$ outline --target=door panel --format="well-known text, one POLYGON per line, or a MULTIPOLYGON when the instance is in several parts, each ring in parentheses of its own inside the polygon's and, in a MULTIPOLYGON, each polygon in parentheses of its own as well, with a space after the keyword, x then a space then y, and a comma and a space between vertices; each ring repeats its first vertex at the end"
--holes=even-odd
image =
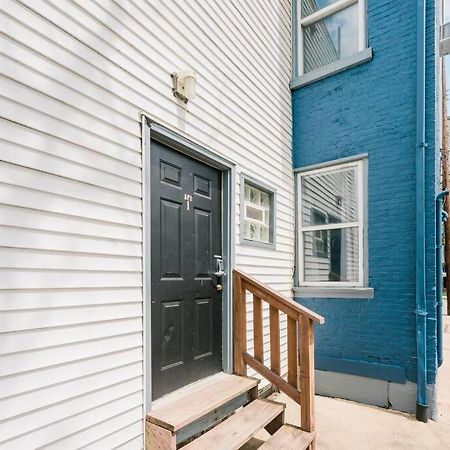
POLYGON ((222 370, 222 298, 216 287, 216 256, 222 254, 221 172, 194 159, 175 151, 160 143, 152 141, 151 146, 151 266, 152 386, 153 400, 178 388, 222 370))
POLYGON ((161 266, 160 273, 162 278, 181 278, 182 257, 181 250, 181 204, 172 201, 161 199, 160 210, 160 234, 161 256, 160 260, 161 266))
POLYGON ((182 301, 179 300, 175 301, 167 301, 161 302, 161 320, 164 339, 162 341, 162 351, 161 366, 164 371, 175 365, 182 364, 183 360, 182 338, 183 312, 182 310, 183 306, 182 301))
POLYGON ((211 214, 209 211, 205 211, 195 208, 194 213, 194 254, 195 278, 210 278, 211 261, 213 257, 212 252, 212 227, 211 214))
POLYGON ((212 311, 213 307, 212 305, 213 299, 195 299, 195 319, 194 324, 195 338, 194 357, 197 358, 209 356, 212 352, 212 343, 213 339, 212 332, 212 311))

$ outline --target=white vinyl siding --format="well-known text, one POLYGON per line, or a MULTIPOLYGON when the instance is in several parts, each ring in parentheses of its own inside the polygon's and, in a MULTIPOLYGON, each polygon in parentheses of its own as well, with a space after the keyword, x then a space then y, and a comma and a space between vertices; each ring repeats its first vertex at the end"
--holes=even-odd
POLYGON ((2 0, 0 4, 0 253, 0 448, 141 448, 143 444, 143 398, 142 195, 141 113, 236 163, 236 167, 277 190, 276 219, 276 249, 239 246, 239 177, 236 177, 236 265, 287 295, 291 296, 294 241, 293 181, 291 165, 290 24, 290 2, 262 0, 264 8, 247 1, 213 2, 152 1, 124 0, 2 0), (197 97, 184 108, 178 105, 171 92, 170 72, 191 69, 198 74, 197 97))

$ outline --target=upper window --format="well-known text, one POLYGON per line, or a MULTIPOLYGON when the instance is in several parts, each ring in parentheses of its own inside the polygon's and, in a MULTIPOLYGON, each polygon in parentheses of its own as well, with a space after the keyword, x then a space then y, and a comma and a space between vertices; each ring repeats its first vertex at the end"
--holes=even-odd
POLYGON ((243 193, 241 190, 243 200, 241 214, 242 221, 241 234, 243 243, 258 243, 264 245, 270 245, 274 244, 274 192, 248 179, 242 178, 243 193))
POLYGON ((297 13, 298 17, 297 36, 297 66, 294 70, 294 76, 305 74, 314 71, 337 61, 344 60, 367 48, 366 27, 366 0, 297 0, 297 13))
POLYGON ((299 271, 298 281, 300 286, 363 286, 365 277, 364 270, 364 195, 363 164, 362 160, 299 173, 299 211, 298 224, 299 238, 298 261, 299 271))

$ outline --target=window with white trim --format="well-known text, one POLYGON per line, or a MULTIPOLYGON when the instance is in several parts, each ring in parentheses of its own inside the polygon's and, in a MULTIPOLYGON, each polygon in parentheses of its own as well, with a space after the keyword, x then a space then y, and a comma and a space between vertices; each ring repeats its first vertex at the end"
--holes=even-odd
POLYGON ((297 38, 297 66, 294 70, 294 75, 298 76, 314 71, 337 61, 344 60, 367 48, 366 13, 366 0, 297 0, 297 22, 295 34, 297 38))
POLYGON ((243 191, 242 218, 243 219, 241 231, 242 235, 241 243, 256 243, 270 246, 274 244, 274 192, 248 179, 244 178, 242 180, 243 191))
POLYGON ((358 287, 364 286, 365 275, 364 270, 365 225, 364 214, 364 179, 363 160, 351 162, 298 173, 298 286, 323 287, 327 286, 358 287))

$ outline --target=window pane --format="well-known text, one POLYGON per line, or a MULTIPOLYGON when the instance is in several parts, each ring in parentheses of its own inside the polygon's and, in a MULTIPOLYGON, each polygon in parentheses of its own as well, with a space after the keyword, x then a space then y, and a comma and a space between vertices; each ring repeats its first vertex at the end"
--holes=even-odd
POLYGON ((304 241, 304 281, 309 282, 327 282, 331 281, 352 282, 359 282, 359 232, 357 227, 350 228, 322 230, 321 239, 324 239, 324 233, 326 233, 326 250, 322 247, 323 252, 318 252, 317 243, 317 232, 313 231, 303 233, 304 241))
POLYGON ((263 191, 260 191, 260 197, 261 203, 260 203, 262 207, 269 208, 270 206, 270 197, 268 193, 263 191))
POLYGON ((249 206, 247 206, 246 209, 246 217, 258 221, 263 221, 263 212, 261 209, 257 209, 253 207, 249 206))
POLYGON ((269 227, 265 226, 261 226, 261 232, 260 230, 261 236, 261 241, 265 242, 269 242, 270 238, 269 231, 269 227))
POLYGON ((271 198, 271 194, 246 183, 244 189, 245 212, 244 223, 244 239, 263 242, 270 243, 270 236, 271 198))
POLYGON ((328 218, 327 214, 317 210, 318 209, 312 208, 311 209, 311 216, 310 221, 311 221, 310 225, 322 225, 328 223, 328 218))
POLYGON ((345 9, 322 20, 303 28, 304 52, 304 73, 312 71, 330 63, 355 54, 358 50, 358 6, 356 4, 345 9))
POLYGON ((302 226, 321 225, 325 223, 341 223, 358 221, 358 208, 357 193, 358 191, 356 166, 343 169, 335 169, 315 175, 303 176, 301 180, 302 210, 302 226))
POLYGON ((305 17, 332 4, 340 0, 302 0, 301 3, 301 17, 305 17))
POLYGON ((315 256, 324 258, 328 258, 328 250, 329 234, 329 230, 318 230, 313 232, 313 256, 315 256))
POLYGON ((254 187, 253 186, 249 186, 249 202, 254 204, 259 205, 259 200, 260 196, 259 195, 260 191, 254 187))

